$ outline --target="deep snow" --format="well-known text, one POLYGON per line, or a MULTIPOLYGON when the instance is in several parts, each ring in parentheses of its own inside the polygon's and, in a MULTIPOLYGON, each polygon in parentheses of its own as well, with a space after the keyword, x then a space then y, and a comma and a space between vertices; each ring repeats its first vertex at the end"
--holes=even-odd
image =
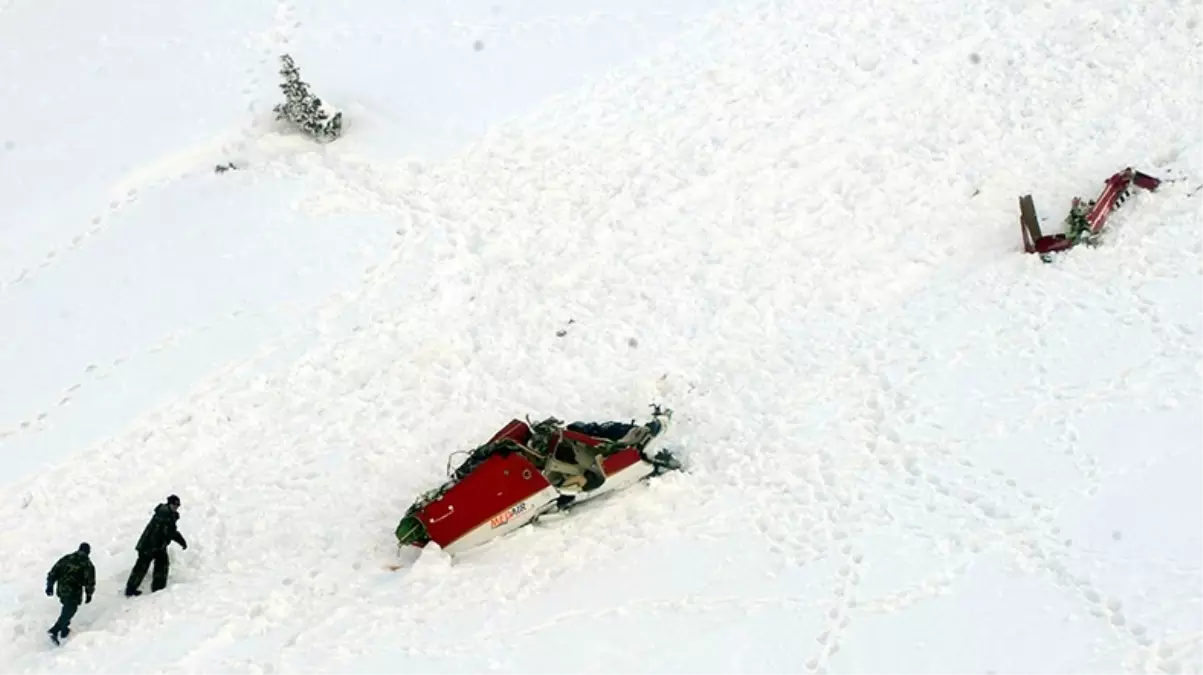
POLYGON ((395 3, 218 2, 106 8, 11 0, 0 7, 0 93, 10 102, 0 137, 0 312, 6 330, 0 365, 0 670, 47 672, 628 672, 1203 672, 1203 349, 1201 8, 1173 2, 961 3, 944 0, 801 5, 781 2, 466 2, 455 9, 395 3), (391 530, 415 495, 441 480, 447 454, 478 444, 512 417, 642 418, 653 401, 678 411, 670 442, 687 458, 689 473, 669 476, 460 557, 396 550, 391 530), (1109 174, 1128 165, 1174 181, 1113 213, 1104 247, 1070 252, 1049 266, 1021 253, 1016 196, 1031 192, 1047 229, 1056 227, 1074 196, 1094 197, 1109 174), (270 119, 281 52, 292 52, 306 81, 347 115, 346 137, 320 148, 274 128, 270 119), (170 590, 131 601, 120 596, 138 534, 156 501, 180 493, 188 551, 174 550, 170 590), (58 605, 41 593, 48 566, 86 538, 101 576, 96 601, 82 608, 66 646, 54 650, 44 636, 58 605))

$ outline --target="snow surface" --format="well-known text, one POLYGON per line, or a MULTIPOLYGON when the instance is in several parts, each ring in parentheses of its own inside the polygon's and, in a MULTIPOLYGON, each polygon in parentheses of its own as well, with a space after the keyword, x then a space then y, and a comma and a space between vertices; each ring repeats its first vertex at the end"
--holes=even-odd
POLYGON ((1203 195, 1203 79, 1198 2, 878 0, 855 3, 684 0, 415 3, 212 0, 202 3, 68 3, 0 1, 0 205, 0 470, 0 672, 1203 672, 1203 195), (511 418, 643 419, 654 401, 677 410, 670 440, 689 468, 461 556, 396 549, 393 528, 416 495, 441 481, 448 453, 477 445, 511 418), (1071 251, 1050 265, 1020 253, 1017 196, 1031 192, 1047 229, 1055 229, 1074 196, 1095 197, 1107 176, 1128 165, 1172 180, 1156 193, 1139 193, 1112 216, 1103 247, 1071 251), (187 551, 173 547, 169 590, 129 600, 120 594, 149 511, 170 492, 180 494, 187 551), (345 137, 319 147, 273 124, 279 54, 290 52, 313 91, 345 112, 345 137), (100 585, 61 649, 45 638, 59 605, 41 593, 47 569, 82 540, 91 542, 100 585))

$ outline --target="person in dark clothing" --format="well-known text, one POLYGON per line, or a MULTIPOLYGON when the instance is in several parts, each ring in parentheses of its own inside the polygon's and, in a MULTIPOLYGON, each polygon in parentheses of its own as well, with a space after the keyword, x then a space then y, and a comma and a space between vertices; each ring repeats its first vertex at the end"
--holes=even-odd
POLYGON ((125 596, 136 596, 141 594, 139 587, 152 563, 153 567, 151 586, 152 593, 162 589, 167 585, 169 566, 167 548, 172 541, 177 542, 183 549, 187 550, 187 542, 177 529, 177 523, 179 516, 180 498, 172 494, 166 501, 155 508, 153 515, 143 532, 136 545, 138 557, 127 581, 125 592, 125 596))
POLYGON ((70 622, 82 601, 87 604, 91 602, 95 589, 95 568, 90 559, 90 545, 83 541, 76 552, 65 555, 56 562, 47 575, 46 594, 53 597, 56 591, 62 606, 59 618, 48 631, 52 640, 58 645, 60 637, 66 638, 70 632, 70 622))

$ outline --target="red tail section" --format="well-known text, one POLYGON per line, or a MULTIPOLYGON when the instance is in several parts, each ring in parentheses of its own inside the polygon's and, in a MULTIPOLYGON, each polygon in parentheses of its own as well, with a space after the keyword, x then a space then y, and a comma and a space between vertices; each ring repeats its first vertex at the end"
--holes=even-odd
POLYGON ((1094 235, 1100 232, 1109 213, 1120 206, 1127 197, 1132 186, 1151 191, 1156 190, 1162 181, 1152 176, 1136 171, 1129 167, 1113 175, 1106 181, 1102 192, 1097 199, 1087 203, 1076 197, 1072 203, 1070 232, 1042 236, 1030 194, 1020 198, 1021 218, 1021 227, 1025 252, 1044 254, 1071 248, 1079 242, 1079 233, 1085 230, 1094 235))
POLYGON ((1153 191, 1160 185, 1160 180, 1127 167, 1124 171, 1115 174, 1107 180, 1103 191, 1095 201, 1086 218, 1091 232, 1096 234, 1100 231, 1107 216, 1110 212, 1122 204, 1132 185, 1148 190, 1153 191))

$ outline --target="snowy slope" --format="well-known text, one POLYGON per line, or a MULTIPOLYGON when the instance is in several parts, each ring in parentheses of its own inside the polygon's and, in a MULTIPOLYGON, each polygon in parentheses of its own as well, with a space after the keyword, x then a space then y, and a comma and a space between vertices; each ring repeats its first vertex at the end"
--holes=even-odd
POLYGON ((318 198, 333 185, 358 193, 377 180, 368 161, 379 157, 417 171, 483 134, 488 123, 521 112, 556 91, 646 50, 713 2, 575 3, 571 11, 551 3, 465 3, 457 12, 381 2, 359 18, 328 16, 317 6, 239 0, 188 5, 138 5, 139 28, 111 8, 42 4, 20 0, 7 7, 0 22, 0 93, 10 102, 0 143, 0 195, 6 210, 0 225, 0 313, 7 325, 0 372, 22 385, 0 387, 0 437, 13 475, 23 475, 114 433, 165 398, 180 395, 224 362, 248 357, 296 324, 357 286, 389 253, 409 209, 393 204, 343 210, 347 198, 318 198), (281 99, 278 55, 289 51, 316 93, 346 110, 350 135, 328 152, 276 131, 270 108, 281 99), (245 170, 217 175, 212 168, 231 161, 245 170))
POLYGON ((0 313, 11 333, 0 356, 0 551, 0 670, 49 672, 273 671, 734 672, 1203 672, 1203 386, 1203 245, 1199 217, 1203 173, 1199 9, 1169 1, 964 4, 941 0, 798 6, 793 3, 469 3, 455 13, 371 3, 352 12, 329 3, 220 3, 146 10, 141 29, 111 15, 12 0, 0 16, 0 91, 21 102, 1 154, 0 313), (391 530, 414 496, 441 479, 447 453, 477 444, 512 417, 640 418, 654 400, 678 411, 672 437, 691 469, 459 558, 396 551, 391 530), (1071 252, 1051 266, 1019 253, 1016 195, 1032 192, 1045 223, 1056 224, 1073 196, 1095 196, 1107 174, 1129 165, 1175 181, 1116 212, 1104 248, 1071 252), (317 92, 348 111, 348 136, 319 149, 272 130, 275 54, 289 49, 317 92), (180 494, 188 551, 174 550, 170 591, 129 601, 119 594, 148 511, 170 491, 180 494), (57 605, 40 593, 46 568, 84 538, 92 543, 101 585, 64 649, 44 639, 57 605), (71 115, 73 96, 90 97, 104 114, 71 115), (59 86, 83 68, 91 74, 70 97, 59 86), (243 170, 214 175, 212 164, 233 159, 243 170))

